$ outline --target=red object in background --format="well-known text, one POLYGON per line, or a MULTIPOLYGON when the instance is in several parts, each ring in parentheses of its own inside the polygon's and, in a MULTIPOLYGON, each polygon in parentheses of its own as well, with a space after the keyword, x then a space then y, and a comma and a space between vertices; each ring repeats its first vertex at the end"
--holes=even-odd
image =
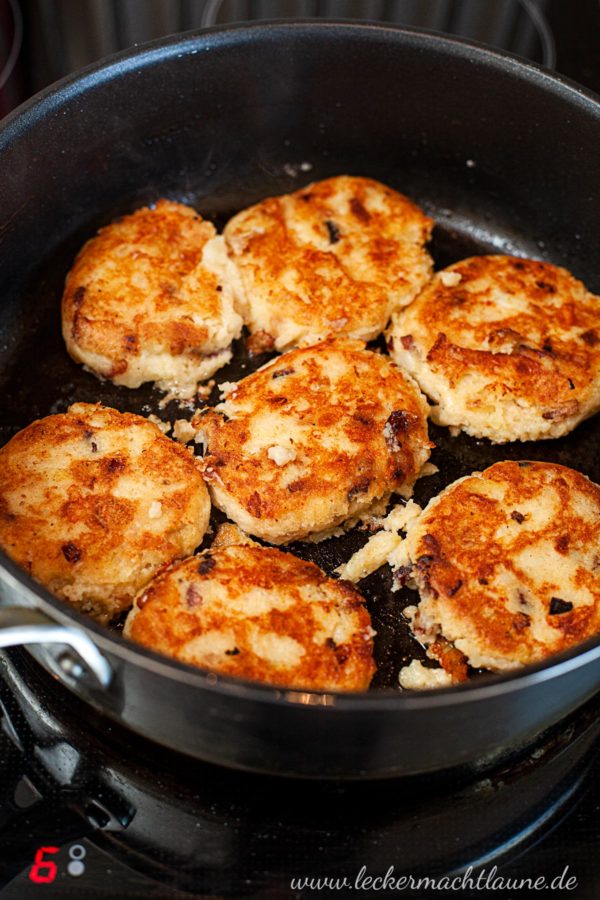
POLYGON ((17 0, 0 0, 0 119, 21 102, 23 96, 18 69, 18 63, 23 37, 23 21, 20 8, 17 0))
POLYGON ((57 866, 53 861, 44 859, 44 854, 53 854, 58 852, 59 848, 52 846, 43 846, 37 850, 34 858, 34 862, 29 874, 30 880, 35 883, 52 883, 55 879, 57 872, 57 866))

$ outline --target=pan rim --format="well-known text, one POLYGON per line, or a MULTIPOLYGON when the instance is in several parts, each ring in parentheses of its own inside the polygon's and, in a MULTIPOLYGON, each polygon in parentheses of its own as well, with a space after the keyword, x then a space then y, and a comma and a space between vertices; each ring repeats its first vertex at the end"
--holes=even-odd
POLYGON ((158 675, 211 692, 269 704, 310 707, 316 709, 344 712, 363 712, 412 710, 451 706, 456 703, 488 701, 492 698, 557 678, 568 672, 576 670, 600 658, 600 636, 590 639, 578 646, 554 655, 549 659, 502 674, 490 674, 469 682, 444 688, 411 692, 388 689, 346 693, 279 687, 216 673, 172 659, 117 635, 53 595, 0 550, 0 567, 22 585, 35 602, 35 607, 67 627, 77 627, 90 636, 100 651, 110 653, 124 663, 134 665, 158 675))
POLYGON ((485 61, 510 74, 521 75, 525 72, 541 87, 550 87, 561 93, 572 95, 600 117, 600 95, 570 79, 514 53, 494 48, 486 44, 430 29, 410 27, 387 23, 333 19, 329 20, 304 18, 295 20, 275 19, 220 25, 183 32, 139 44, 131 48, 111 54, 54 82, 32 96, 0 121, 0 154, 4 144, 32 124, 37 114, 44 112, 46 107, 58 106, 112 78, 115 74, 143 68, 175 56, 194 55, 203 50, 208 51, 252 39, 255 32, 266 33, 304 31, 353 33, 357 35, 374 32, 387 37, 392 41, 397 40, 453 50, 453 55, 485 61))
MULTIPOLYGON (((274 20, 219 26, 187 32, 152 41, 109 56, 50 85, 8 115, 0 124, 0 151, 47 115, 102 84, 136 69, 141 70, 174 57, 181 57, 221 48, 230 49, 238 43, 253 40, 257 32, 262 35, 331 33, 339 37, 350 34, 359 38, 375 32, 397 46, 413 45, 479 63, 511 77, 528 76, 538 88, 559 96, 565 101, 582 107, 600 122, 600 97, 577 83, 514 54, 492 48, 487 45, 427 29, 409 28, 386 23, 357 22, 344 20, 298 19, 294 20, 274 20)), ((600 657, 600 635, 542 662, 506 673, 486 676, 484 683, 476 681, 453 687, 416 693, 376 690, 350 694, 279 688, 217 674, 173 660, 117 636, 53 596, 0 550, 0 567, 18 583, 41 610, 63 624, 78 627, 90 634, 99 648, 123 661, 171 679, 219 694, 253 700, 260 703, 310 706, 315 709, 343 712, 397 712, 484 701, 538 683, 548 681, 574 671, 600 657)))

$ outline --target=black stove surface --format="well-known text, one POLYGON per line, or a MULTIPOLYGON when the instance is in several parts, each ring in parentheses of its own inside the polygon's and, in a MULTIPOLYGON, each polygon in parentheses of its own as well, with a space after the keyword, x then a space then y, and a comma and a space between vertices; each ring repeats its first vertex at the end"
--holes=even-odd
POLYGON ((133 898, 143 897, 284 898, 319 896, 390 896, 399 892, 415 897, 437 896, 438 891, 419 878, 454 879, 461 897, 494 895, 518 897, 518 890, 497 891, 498 879, 544 879, 553 896, 562 886, 571 897, 590 899, 600 897, 600 871, 593 851, 600 838, 600 764, 597 757, 600 735, 600 697, 489 771, 485 765, 389 782, 354 783, 297 781, 240 773, 197 762, 151 745, 92 712, 41 669, 25 651, 9 651, 0 657, 0 685, 2 782, 0 790, 0 880, 2 898, 64 897, 133 898), (398 889, 401 879, 413 879, 415 890, 398 889))

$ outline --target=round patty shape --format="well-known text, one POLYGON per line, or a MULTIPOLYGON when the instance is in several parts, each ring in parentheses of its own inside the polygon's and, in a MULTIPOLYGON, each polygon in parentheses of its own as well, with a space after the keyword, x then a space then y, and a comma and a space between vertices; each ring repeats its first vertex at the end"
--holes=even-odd
POLYGON ((0 547, 53 593, 101 621, 107 621, 131 605, 135 595, 164 564, 190 554, 202 540, 208 524, 211 503, 196 461, 185 448, 163 436, 157 427, 142 417, 96 405, 79 403, 71 406, 68 412, 37 420, 15 435, 0 451, 0 547))
POLYGON ((209 446, 203 467, 214 503, 246 532, 277 544, 316 535, 364 511, 394 491, 408 496, 431 450, 427 432, 427 403, 413 382, 384 355, 366 350, 362 342, 332 337, 316 345, 290 351, 238 383, 226 385, 226 399, 214 409, 197 413, 194 422, 209 446))
POLYGON ((425 393, 437 404, 430 412, 434 421, 498 443, 516 440, 533 440, 562 436, 600 408, 600 299, 587 291, 584 285, 563 269, 544 262, 501 255, 474 257, 457 263, 438 273, 408 309, 395 313, 389 335, 390 352, 395 361, 413 375, 425 393))
POLYGON ((232 294, 226 274, 228 263, 222 237, 216 237, 215 226, 205 221, 190 207, 161 199, 154 207, 143 208, 110 224, 84 245, 67 277, 62 303, 63 334, 69 354, 99 376, 133 389, 152 380, 163 390, 187 390, 199 381, 208 378, 231 358, 230 342, 241 333, 241 319, 233 309, 232 294))
POLYGON ((428 505, 408 534, 406 545, 421 598, 413 624, 416 635, 427 644, 442 637, 465 655, 472 666, 498 671, 542 660, 550 654, 564 650, 600 632, 600 487, 578 472, 557 464, 505 461, 453 483, 428 505))
POLYGON ((279 550, 250 544, 213 549, 179 563, 155 578, 138 598, 126 621, 124 636, 185 663, 221 673, 270 684, 307 690, 358 691, 367 689, 374 671, 371 621, 360 595, 347 583, 328 578, 316 565, 279 550))
POLYGON ((266 343, 270 338, 278 351, 287 349, 302 340, 310 342, 331 334, 344 334, 367 341, 374 338, 384 329, 394 308, 409 303, 431 276, 432 260, 424 248, 434 224, 412 201, 386 186, 368 178, 340 176, 312 184, 292 194, 270 198, 237 214, 223 230, 230 255, 238 267, 241 283, 238 288, 244 321, 252 333, 263 333, 266 343))

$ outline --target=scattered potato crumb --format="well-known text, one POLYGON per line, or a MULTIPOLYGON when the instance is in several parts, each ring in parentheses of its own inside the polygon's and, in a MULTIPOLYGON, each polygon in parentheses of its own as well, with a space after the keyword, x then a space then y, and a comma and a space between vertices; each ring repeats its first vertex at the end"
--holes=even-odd
POLYGON ((440 273, 440 279, 444 285, 448 287, 452 287, 458 285, 462 279, 462 275, 457 272, 450 272, 444 271, 440 273))
POLYGON ((207 400, 215 384, 215 380, 211 378, 207 383, 202 385, 198 385, 197 390, 197 395, 201 400, 207 400))
POLYGON ((300 172, 307 172, 311 170, 313 166, 309 161, 303 161, 298 163, 285 163, 283 166, 284 173, 293 178, 296 178, 300 172))
POLYGON ((426 477, 431 476, 439 472, 439 468, 435 464, 428 462, 426 462, 421 469, 419 477, 426 477))
POLYGON ((454 683, 451 675, 442 668, 426 668, 420 660, 413 660, 409 665, 402 668, 399 673, 399 681, 402 688, 406 690, 429 690, 449 686, 454 683))
POLYGON ((279 445, 275 445, 268 448, 267 454, 268 458, 274 461, 279 466, 283 466, 296 459, 296 452, 294 448, 290 447, 286 447, 279 445))
MULTIPOLYGON (((181 406, 185 408, 193 408, 197 386, 196 382, 188 384, 183 384, 172 387, 161 399, 158 405, 160 409, 164 409, 171 401, 175 401, 181 406)), ((160 390, 164 390, 160 383, 156 383, 160 390)))
POLYGON ((173 437, 178 441, 182 443, 188 443, 196 438, 196 430, 188 420, 184 419, 179 419, 175 421, 173 428, 173 437))
POLYGON ((148 514, 149 518, 154 519, 160 518, 162 514, 162 503, 159 501, 153 501, 150 505, 148 514))
POLYGON ((148 420, 158 427, 163 434, 168 434, 171 430, 172 427, 170 423, 164 421, 154 414, 147 415, 148 420))
POLYGON ((222 400, 226 399, 229 394, 232 394, 237 387, 237 382, 223 382, 217 385, 217 386, 221 396, 220 399, 222 400))
POLYGON ((423 511, 419 504, 410 499, 406 504, 398 504, 383 518, 374 518, 373 523, 378 526, 389 532, 407 531, 416 519, 423 511))
POLYGON ((407 564, 408 558, 403 546, 404 540, 398 535, 398 531, 407 531, 422 512, 422 508, 414 501, 410 500, 404 504, 397 504, 386 516, 370 516, 368 526, 383 529, 371 537, 364 546, 360 549, 344 564, 335 570, 341 578, 354 582, 358 581, 375 571, 387 562, 393 569, 407 564))
POLYGON ((385 530, 370 537, 366 544, 359 550, 344 564, 334 571, 343 579, 355 583, 378 569, 387 561, 390 554, 404 540, 396 534, 385 530))
POLYGON ((252 545, 257 544, 236 525, 229 523, 223 523, 218 529, 211 546, 213 548, 235 545, 252 545))

